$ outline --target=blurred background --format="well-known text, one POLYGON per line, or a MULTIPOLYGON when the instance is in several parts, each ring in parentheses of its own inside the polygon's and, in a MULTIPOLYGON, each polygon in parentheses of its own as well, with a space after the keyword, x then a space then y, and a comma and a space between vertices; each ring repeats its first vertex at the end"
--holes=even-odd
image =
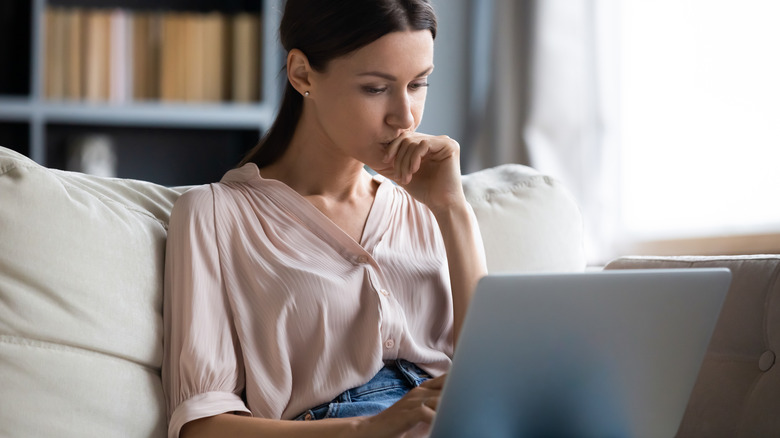
POLYGON ((589 263, 598 264, 622 254, 740 254, 780 252, 780 65, 776 47, 780 39, 780 1, 763 0, 434 0, 442 23, 437 45, 437 57, 423 129, 436 133, 446 132, 462 141, 465 169, 470 171, 506 162, 525 163, 562 181, 576 198, 585 218, 589 263))
MULTIPOLYGON (((440 19, 435 58, 422 132, 450 135, 461 143, 464 173, 506 163, 526 164, 561 181, 571 192, 583 212, 589 263, 598 265, 623 254, 743 254, 780 252, 780 59, 776 54, 780 33, 780 2, 771 0, 432 0, 440 19)), ((275 37, 283 0, 0 0, 0 143, 52 167, 180 185, 214 182, 254 145, 273 119, 279 97, 283 54, 275 37)))

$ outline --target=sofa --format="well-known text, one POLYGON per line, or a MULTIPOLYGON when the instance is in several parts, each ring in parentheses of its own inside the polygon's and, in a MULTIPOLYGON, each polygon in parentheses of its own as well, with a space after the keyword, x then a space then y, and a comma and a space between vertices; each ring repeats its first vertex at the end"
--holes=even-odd
MULTIPOLYGON (((166 415, 160 374, 162 358, 162 286, 166 227, 172 205, 188 187, 166 187, 148 182, 125 179, 113 179, 45 168, 9 149, 0 147, 0 392, 0 437, 166 437, 166 415)), ((571 195, 556 181, 525 166, 506 165, 464 177, 464 187, 482 229, 489 267, 493 272, 513 270, 540 271, 576 271, 585 269, 581 216, 571 195), (506 241, 525 242, 515 247, 506 247, 506 241)))
POLYGON ((732 271, 732 281, 677 433, 677 438, 747 438, 780 437, 780 368, 775 357, 780 350, 780 254, 735 256, 679 256, 675 257, 633 256, 622 257, 607 264, 604 269, 641 269, 726 267, 732 271))
MULTIPOLYGON (((162 358, 162 283, 166 228, 172 204, 188 187, 167 187, 143 181, 105 178, 46 168, 9 149, 0 147, 0 437, 166 437, 165 407, 160 374, 162 358)), ((714 258, 655 258, 625 257, 607 264, 607 269, 724 265, 732 268, 735 278, 680 429, 680 436, 701 437, 780 436, 780 374, 774 364, 780 338, 778 323, 780 256, 714 258)), ((522 165, 504 165, 466 175, 463 179, 464 191, 478 218, 490 272, 576 272, 585 270, 582 217, 569 191, 553 178, 522 165)))

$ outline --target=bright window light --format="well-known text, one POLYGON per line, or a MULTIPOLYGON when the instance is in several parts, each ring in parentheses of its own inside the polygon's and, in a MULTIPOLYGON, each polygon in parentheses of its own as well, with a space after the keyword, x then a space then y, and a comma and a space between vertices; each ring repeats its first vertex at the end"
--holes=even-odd
POLYGON ((780 25, 780 0, 628 0, 622 3, 621 73, 622 203, 622 221, 630 235, 643 239, 780 232, 780 25))

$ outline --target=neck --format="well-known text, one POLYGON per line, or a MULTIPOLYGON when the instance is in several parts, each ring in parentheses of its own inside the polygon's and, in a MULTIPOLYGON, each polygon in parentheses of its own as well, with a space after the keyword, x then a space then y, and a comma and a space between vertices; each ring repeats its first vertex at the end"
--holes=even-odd
POLYGON ((338 149, 330 146, 328 142, 317 136, 305 134, 315 130, 301 129, 301 122, 283 156, 274 163, 260 170, 261 175, 267 179, 275 179, 283 182, 304 196, 323 196, 342 200, 362 196, 371 191, 371 176, 365 171, 362 163, 352 158, 339 153, 338 149))

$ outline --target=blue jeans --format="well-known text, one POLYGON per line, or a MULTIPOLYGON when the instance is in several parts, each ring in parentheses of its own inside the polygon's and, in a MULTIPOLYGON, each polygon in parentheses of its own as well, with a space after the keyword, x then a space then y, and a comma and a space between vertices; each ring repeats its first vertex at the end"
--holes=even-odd
POLYGON ((374 415, 386 409, 401 398, 412 389, 431 377, 413 363, 400 359, 384 366, 370 381, 363 385, 346 391, 331 401, 320 405, 301 413, 295 420, 299 421, 318 420, 328 418, 341 418, 374 415))

